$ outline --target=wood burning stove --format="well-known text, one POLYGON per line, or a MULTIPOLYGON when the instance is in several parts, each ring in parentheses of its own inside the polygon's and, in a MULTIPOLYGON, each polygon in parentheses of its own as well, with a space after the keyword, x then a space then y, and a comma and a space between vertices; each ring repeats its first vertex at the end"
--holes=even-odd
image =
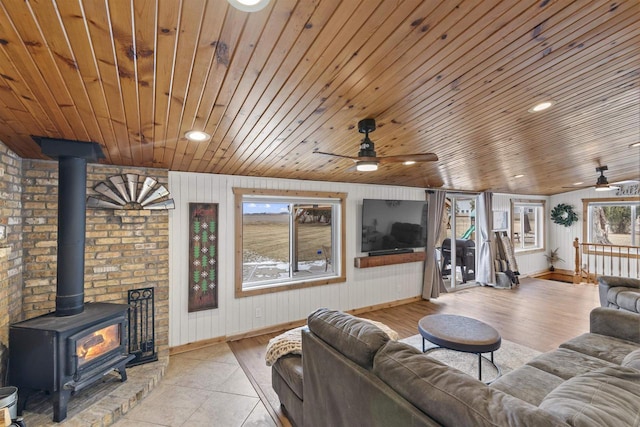
POLYGON ((126 380, 125 365, 135 357, 127 353, 127 336, 128 304, 93 303, 84 304, 84 261, 86 210, 86 160, 96 161, 103 156, 99 144, 43 138, 35 138, 45 155, 59 160, 57 273, 56 306, 55 312, 10 325, 9 338, 10 350, 9 373, 11 384, 18 387, 18 414, 22 413, 30 393, 35 390, 43 390, 53 395, 53 420, 57 422, 64 420, 67 414, 67 404, 72 393, 92 384, 114 369, 120 373, 122 381, 126 380))
POLYGON ((75 316, 59 317, 53 313, 10 325, 10 372, 11 384, 18 387, 18 412, 21 414, 31 393, 40 390, 50 392, 53 400, 53 420, 57 422, 64 420, 67 414, 67 404, 72 393, 82 389, 100 379, 108 372, 115 369, 120 373, 122 381, 126 380, 125 365, 135 357, 127 353, 127 304, 87 303, 83 312, 75 316))

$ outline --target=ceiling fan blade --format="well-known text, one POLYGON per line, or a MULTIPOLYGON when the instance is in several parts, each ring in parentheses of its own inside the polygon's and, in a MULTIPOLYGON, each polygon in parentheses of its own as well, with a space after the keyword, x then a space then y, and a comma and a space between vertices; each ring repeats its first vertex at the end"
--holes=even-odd
POLYGON ((411 154, 380 157, 377 158, 380 163, 407 162, 405 161, 424 162, 438 161, 437 155, 433 153, 425 153, 421 154, 411 154))
POLYGON ((362 159, 360 158, 349 156, 332 153, 317 151, 313 151, 313 153, 314 153, 331 156, 336 157, 349 159, 353 161, 358 161, 362 159))

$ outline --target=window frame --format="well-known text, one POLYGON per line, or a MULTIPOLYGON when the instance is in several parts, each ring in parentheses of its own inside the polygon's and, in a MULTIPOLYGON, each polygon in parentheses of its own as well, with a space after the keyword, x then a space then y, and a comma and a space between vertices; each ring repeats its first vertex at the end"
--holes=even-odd
POLYGON ((235 270, 235 297, 239 298, 293 290, 336 283, 346 282, 346 205, 347 193, 337 192, 311 191, 286 190, 239 188, 232 188, 235 202, 234 211, 235 258, 234 262, 235 270), (273 284, 273 283, 248 289, 243 289, 243 205, 246 196, 274 198, 276 204, 279 198, 284 198, 290 201, 296 198, 313 199, 336 199, 340 208, 339 219, 339 227, 337 231, 339 242, 332 247, 332 253, 336 255, 335 259, 338 259, 336 275, 330 277, 324 276, 316 279, 296 280, 288 279, 284 282, 273 284))
MULTIPOLYGON (((589 206, 591 203, 598 204, 618 205, 629 204, 635 204, 640 203, 640 197, 615 197, 613 198, 592 198, 582 199, 583 206, 582 217, 582 242, 585 243, 591 244, 592 242, 587 241, 589 234, 589 206)), ((583 248, 583 254, 592 254, 599 253, 592 249, 592 245, 585 245, 583 248)), ((613 251, 607 254, 614 257, 619 257, 621 253, 613 251)), ((606 246, 610 246, 605 244, 597 244, 593 243, 593 245, 606 246)), ((626 247, 626 245, 610 245, 613 246, 626 247)), ((638 255, 631 255, 631 258, 638 258, 638 255)), ((627 257, 628 255, 623 253, 622 256, 627 257)))
MULTIPOLYGON (((547 237, 546 239, 547 232, 546 213, 546 200, 540 199, 511 199, 510 204, 510 235, 515 254, 527 254, 541 252, 546 252, 547 237), (534 206, 540 209, 541 214, 540 223, 540 237, 542 241, 541 245, 534 248, 519 248, 515 241, 514 218, 514 212, 516 205, 534 206)), ((536 227, 538 227, 538 221, 536 221, 536 227)), ((524 236, 521 236, 522 240, 524 241, 524 236)), ((520 233, 520 229, 516 232, 520 233)))

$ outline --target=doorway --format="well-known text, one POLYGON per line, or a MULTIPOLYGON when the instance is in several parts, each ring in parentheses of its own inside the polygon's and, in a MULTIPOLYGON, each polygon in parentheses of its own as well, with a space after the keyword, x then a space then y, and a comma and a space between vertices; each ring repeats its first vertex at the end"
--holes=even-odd
POLYGON ((475 286, 475 274, 477 270, 476 251, 476 228, 475 217, 477 201, 477 194, 462 194, 448 193, 446 197, 442 231, 438 241, 440 245, 440 265, 445 286, 449 290, 456 290, 470 286, 475 286))

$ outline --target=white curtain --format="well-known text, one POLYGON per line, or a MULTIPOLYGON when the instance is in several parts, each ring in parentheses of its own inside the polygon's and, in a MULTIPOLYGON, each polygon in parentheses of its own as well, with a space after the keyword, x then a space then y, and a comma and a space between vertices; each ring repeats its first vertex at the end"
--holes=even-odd
POLYGON ((438 297, 440 293, 440 288, 444 288, 444 284, 439 264, 436 258, 436 240, 440 234, 446 196, 446 192, 442 191, 430 191, 427 196, 428 204, 427 239, 425 250, 426 256, 424 266, 422 298, 427 300, 438 297))
POLYGON ((478 207, 476 210, 476 229, 478 257, 478 271, 476 277, 476 282, 482 285, 489 285, 494 286, 496 280, 494 264, 495 254, 495 246, 492 241, 492 234, 491 230, 493 222, 492 213, 492 192, 484 192, 478 198, 478 207))

